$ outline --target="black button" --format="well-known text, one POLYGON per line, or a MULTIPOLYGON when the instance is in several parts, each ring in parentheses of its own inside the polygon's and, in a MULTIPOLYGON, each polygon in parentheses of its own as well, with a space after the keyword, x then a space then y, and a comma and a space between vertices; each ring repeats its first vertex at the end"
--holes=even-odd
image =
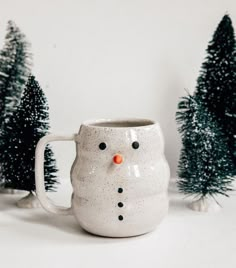
POLYGON ((121 222, 123 220, 123 216, 121 215, 120 214, 118 218, 121 222))
POLYGON ((118 188, 118 193, 122 193, 123 191, 123 189, 122 188, 118 188))
POLYGON ((133 150, 134 149, 138 149, 139 147, 139 143, 136 141, 132 143, 133 150))
POLYGON ((123 207, 123 203, 121 202, 119 202, 118 205, 119 207, 123 207))
POLYGON ((106 148, 106 144, 103 142, 99 144, 100 151, 101 150, 105 150, 106 148))

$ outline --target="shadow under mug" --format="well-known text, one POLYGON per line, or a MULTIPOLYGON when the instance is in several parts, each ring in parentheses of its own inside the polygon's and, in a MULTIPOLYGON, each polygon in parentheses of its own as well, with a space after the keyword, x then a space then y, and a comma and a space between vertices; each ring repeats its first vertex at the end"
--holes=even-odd
POLYGON ((169 167, 164 156, 164 141, 161 129, 157 122, 146 119, 103 119, 83 122, 78 132, 80 133, 66 136, 49 134, 42 138, 36 146, 35 165, 36 192, 39 200, 44 209, 52 213, 68 215, 73 214, 82 228, 91 233, 98 235, 112 237, 126 237, 139 235, 152 231, 161 221, 168 211, 168 198, 167 191, 170 174, 169 167), (75 142, 76 148, 76 157, 71 169, 71 180, 73 191, 70 208, 59 207, 50 202, 46 195, 44 183, 44 151, 47 143, 54 141, 69 141, 75 142))

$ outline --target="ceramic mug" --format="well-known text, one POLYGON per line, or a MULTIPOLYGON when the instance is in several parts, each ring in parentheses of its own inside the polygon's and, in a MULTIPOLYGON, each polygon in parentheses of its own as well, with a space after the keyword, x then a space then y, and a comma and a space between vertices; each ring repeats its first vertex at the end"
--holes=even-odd
POLYGON ((91 233, 102 236, 113 237, 126 237, 140 235, 152 231, 161 221, 168 211, 168 196, 167 191, 170 174, 168 165, 164 155, 164 142, 162 133, 159 124, 151 120, 141 119, 120 119, 118 120, 97 120, 84 122, 81 126, 78 134, 67 136, 61 136, 49 134, 41 139, 37 145, 35 162, 36 192, 41 204, 47 211, 59 214, 73 214, 82 228, 91 233), (69 140, 76 142, 76 157, 71 169, 71 181, 73 189, 70 208, 65 208, 59 207, 50 202, 46 195, 44 185, 44 150, 48 142, 55 141, 62 141, 69 140))

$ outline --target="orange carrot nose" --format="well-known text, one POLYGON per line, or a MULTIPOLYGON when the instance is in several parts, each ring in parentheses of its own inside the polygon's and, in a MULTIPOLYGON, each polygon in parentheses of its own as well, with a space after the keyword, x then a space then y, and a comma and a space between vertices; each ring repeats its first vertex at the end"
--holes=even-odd
POLYGON ((121 164, 123 161, 123 159, 121 155, 117 154, 113 157, 113 162, 116 164, 121 164))

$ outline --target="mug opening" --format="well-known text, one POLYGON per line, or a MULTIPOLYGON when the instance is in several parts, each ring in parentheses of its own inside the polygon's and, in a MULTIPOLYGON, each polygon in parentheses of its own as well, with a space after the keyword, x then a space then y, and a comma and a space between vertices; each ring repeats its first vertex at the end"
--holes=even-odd
POLYGON ((85 122, 87 123, 86 125, 93 127, 103 127, 114 128, 118 128, 141 127, 153 125, 155 124, 155 122, 151 120, 145 119, 127 119, 121 120, 123 119, 113 120, 107 120, 103 119, 105 120, 99 120, 91 122, 85 122))

